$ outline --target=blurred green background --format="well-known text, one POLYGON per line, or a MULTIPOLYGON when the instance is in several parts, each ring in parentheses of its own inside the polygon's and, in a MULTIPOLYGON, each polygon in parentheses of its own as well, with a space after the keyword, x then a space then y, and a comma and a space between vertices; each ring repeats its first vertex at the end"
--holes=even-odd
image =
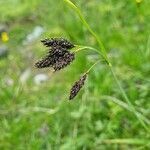
MULTIPOLYGON (((76 98, 72 101, 68 101, 69 91, 74 82, 79 79, 80 75, 92 65, 97 57, 96 54, 88 50, 78 53, 74 62, 69 66, 63 70, 53 74, 50 69, 37 70, 34 66, 35 61, 45 54, 46 50, 40 42, 41 39, 53 37, 65 37, 75 44, 92 46, 98 48, 97 43, 93 37, 82 24, 72 9, 67 6, 62 0, 0 0, 0 32, 1 36, 0 41, 0 150, 14 149, 17 150, 31 149, 42 150, 46 149, 51 150, 106 150, 112 149, 116 150, 139 149, 150 149, 149 134, 141 125, 124 100, 114 80, 110 71, 106 65, 102 64, 97 65, 90 73, 87 81, 84 87, 76 98)), ((81 9, 86 19, 92 28, 101 38, 107 50, 109 58, 112 63, 115 72, 124 90, 137 111, 143 114, 146 119, 147 126, 150 127, 150 77, 150 8, 150 0, 89 0, 74 0, 73 2, 81 9)))

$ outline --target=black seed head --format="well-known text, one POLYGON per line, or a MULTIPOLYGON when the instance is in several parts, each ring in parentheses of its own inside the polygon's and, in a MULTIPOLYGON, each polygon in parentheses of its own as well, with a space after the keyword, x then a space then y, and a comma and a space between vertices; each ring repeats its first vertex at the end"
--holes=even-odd
POLYGON ((54 56, 55 55, 59 56, 63 56, 64 54, 68 52, 69 51, 65 48, 60 47, 62 46, 56 46, 51 48, 50 48, 48 53, 50 54, 48 55, 54 56))
POLYGON ((74 45, 65 39, 59 38, 53 38, 51 39, 46 39, 41 41, 45 46, 50 47, 48 53, 46 57, 45 57, 41 60, 36 63, 35 66, 38 68, 53 67, 55 71, 61 70, 63 68, 70 64, 75 58, 75 54, 70 52, 68 49, 74 47, 74 45))
POLYGON ((69 51, 67 52, 62 56, 58 57, 57 61, 56 62, 53 66, 54 70, 57 71, 62 69, 70 64, 75 58, 75 57, 74 53, 70 53, 69 51))
POLYGON ((70 42, 67 40, 63 38, 53 38, 49 39, 45 39, 40 41, 47 47, 51 47, 60 46, 63 48, 65 48, 70 49, 74 47, 74 45, 70 42))
POLYGON ((64 48, 70 49, 74 47, 74 45, 72 43, 65 39, 61 38, 60 40, 59 38, 59 45, 63 47, 64 48))
POLYGON ((69 100, 72 100, 78 93, 83 86, 87 77, 87 74, 84 74, 79 80, 75 82, 71 89, 70 94, 69 100))
POLYGON ((54 63, 54 59, 48 56, 46 56, 46 57, 42 59, 35 63, 35 67, 40 68, 52 67, 52 66, 54 63))
POLYGON ((62 69, 71 63, 75 58, 75 54, 68 51, 69 50, 56 46, 58 47, 55 47, 51 48, 51 49, 47 55, 47 56, 42 59, 35 64, 36 67, 39 68, 53 67, 55 71, 61 70, 62 69))

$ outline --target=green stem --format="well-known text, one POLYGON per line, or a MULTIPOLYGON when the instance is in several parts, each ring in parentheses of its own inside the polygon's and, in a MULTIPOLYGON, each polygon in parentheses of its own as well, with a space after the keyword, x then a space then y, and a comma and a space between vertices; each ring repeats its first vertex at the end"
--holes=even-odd
POLYGON ((99 39, 99 35, 98 37, 97 35, 91 28, 84 18, 81 12, 76 5, 75 5, 69 0, 64 0, 67 4, 75 10, 81 20, 84 25, 89 31, 96 39, 102 52, 102 54, 104 58, 108 64, 109 65, 111 66, 111 64, 108 59, 105 48, 100 38, 99 39))
MULTIPOLYGON (((146 116, 144 116, 140 113, 136 111, 136 110, 132 105, 126 94, 123 89, 121 85, 120 84, 119 80, 117 80, 117 78, 111 66, 110 69, 117 84, 127 103, 129 106, 130 104, 129 110, 134 113, 135 113, 135 114, 138 118, 142 118, 147 124, 149 124, 149 120, 146 120, 148 119, 144 117, 146 116)), ((96 49, 92 47, 88 46, 83 46, 77 45, 75 46, 81 47, 76 50, 73 52, 83 51, 81 50, 89 49, 94 51, 101 55, 100 51, 99 51, 96 49)), ((87 73, 99 62, 101 61, 99 60, 95 62, 86 73, 87 73)), ((145 125, 145 127, 148 131, 147 125, 146 127, 145 124, 144 125, 143 122, 142 120, 141 124, 143 124, 144 127, 145 125)), ((104 59, 103 61, 105 61, 104 59)))
MULTIPOLYGON (((105 95, 100 97, 102 98, 100 99, 109 100, 113 102, 119 106, 131 112, 132 112, 134 111, 130 108, 132 107, 127 106, 129 105, 124 102, 114 97, 109 96, 105 95)), ((144 123, 150 124, 150 120, 144 116, 144 115, 137 111, 136 110, 137 114, 135 114, 140 116, 138 117, 140 117, 146 122, 144 123)))
POLYGON ((149 140, 147 139, 106 139, 102 140, 96 143, 99 144, 120 144, 135 145, 144 145, 149 143, 149 140))
POLYGON ((118 79, 117 78, 116 74, 114 72, 112 67, 109 67, 116 82, 119 88, 121 93, 122 93, 122 95, 128 104, 132 111, 138 119, 142 125, 146 130, 150 132, 150 131, 144 122, 139 116, 134 107, 127 96, 120 83, 118 79))
POLYGON ((98 35, 94 32, 84 18, 79 8, 69 0, 64 0, 78 15, 81 20, 81 21, 83 24, 95 38, 97 41, 99 45, 99 47, 102 53, 103 58, 105 59, 108 64, 109 67, 114 78, 116 82, 118 87, 119 87, 120 91, 122 94, 122 95, 128 104, 129 106, 132 110, 135 115, 143 127, 149 132, 150 132, 150 131, 147 126, 146 126, 144 121, 139 117, 140 116, 135 113, 137 113, 134 107, 127 96, 121 85, 114 72, 112 68, 112 67, 111 63, 110 63, 108 58, 106 52, 105 48, 101 40, 98 35))
POLYGON ((86 72, 86 74, 90 72, 93 68, 93 67, 99 63, 101 61, 99 60, 95 62, 86 72))
POLYGON ((73 52, 77 52, 82 50, 89 49, 96 52, 103 57, 102 53, 98 50, 92 47, 88 46, 74 45, 80 47, 76 50, 73 52))
MULTIPOLYGON (((130 107, 130 110, 135 114, 137 118, 140 118, 139 122, 140 120, 140 122, 146 130, 149 130, 143 121, 144 120, 145 122, 145 117, 141 114, 135 110, 135 109, 128 98, 121 85, 114 72, 112 67, 110 67, 110 69, 117 84, 124 98, 130 107)), ((92 47, 88 46, 83 46, 77 45, 81 48, 78 48, 75 52, 81 51, 87 49, 93 50, 94 51, 101 55, 100 51, 99 51, 96 49, 92 47)), ((87 73, 99 62, 101 62, 99 60, 95 62, 86 73, 87 73)))

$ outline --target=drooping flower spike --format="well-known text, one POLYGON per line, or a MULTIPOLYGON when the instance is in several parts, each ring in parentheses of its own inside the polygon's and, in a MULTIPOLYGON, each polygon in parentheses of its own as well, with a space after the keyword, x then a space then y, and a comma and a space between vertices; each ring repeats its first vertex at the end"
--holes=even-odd
POLYGON ((46 47, 49 47, 49 50, 47 55, 42 59, 35 63, 35 66, 38 68, 52 67, 55 71, 61 70, 62 69, 70 64, 75 58, 75 54, 70 52, 68 49, 70 49, 74 47, 74 45, 72 43, 65 39, 61 38, 54 38, 50 39, 46 39, 41 41, 46 47))
MULTIPOLYGON (((75 46, 72 43, 65 39, 61 38, 52 38, 50 39, 45 39, 40 42, 42 42, 44 46, 48 47, 48 51, 46 56, 34 64, 38 68, 43 68, 50 67, 54 69, 54 71, 57 71, 62 69, 69 65, 75 58, 75 53, 80 50, 77 50, 73 52, 68 51, 75 46)), ((70 100, 72 100, 79 92, 84 85, 87 78, 89 71, 100 61, 98 60, 81 76, 79 80, 75 82, 70 91, 69 101, 70 100)), ((82 50, 83 48, 79 49, 82 50)))
POLYGON ((74 47, 74 45, 70 42, 67 40, 63 38, 53 38, 49 39, 45 39, 40 41, 44 44, 42 45, 45 45, 46 47, 50 47, 61 46, 63 48, 70 49, 74 47))
POLYGON ((69 100, 71 100, 76 96, 83 86, 87 77, 87 73, 83 75, 82 75, 79 80, 75 82, 71 89, 70 93, 69 100))

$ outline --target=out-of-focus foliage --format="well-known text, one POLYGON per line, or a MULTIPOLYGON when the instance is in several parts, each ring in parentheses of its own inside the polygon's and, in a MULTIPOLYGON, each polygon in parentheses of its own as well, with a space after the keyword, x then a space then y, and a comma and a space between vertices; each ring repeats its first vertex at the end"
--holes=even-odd
MULTIPOLYGON (((39 41, 46 37, 66 37, 75 44, 90 45, 98 48, 95 40, 83 26, 79 19, 70 8, 68 8, 64 2, 60 0, 0 0, 0 27, 4 25, 5 31, 9 35, 9 40, 5 43, 0 37, 0 49, 7 47, 7 55, 0 56, 0 149, 58 149, 64 150, 89 149, 135 149, 139 148, 148 149, 149 145, 148 134, 125 104, 123 103, 124 108, 118 105, 120 101, 125 102, 110 72, 106 66, 102 64, 97 65, 90 74, 84 88, 76 98, 71 103, 68 99, 69 91, 75 80, 78 80, 81 74, 93 64, 96 56, 90 51, 79 52, 74 63, 62 71, 52 74, 50 69, 44 70, 37 70, 34 66, 35 61, 41 57, 46 50, 39 41), (26 37, 30 38, 39 26, 44 32, 29 42, 26 37)), ((149 123, 150 93, 150 58, 150 12, 149 8, 150 4, 150 0, 126 0, 122 1, 114 0, 74 0, 75 4, 82 10, 85 17, 95 32, 100 35, 105 46, 109 57, 113 65, 119 79, 130 100, 139 112, 141 112, 147 119, 149 123)))

